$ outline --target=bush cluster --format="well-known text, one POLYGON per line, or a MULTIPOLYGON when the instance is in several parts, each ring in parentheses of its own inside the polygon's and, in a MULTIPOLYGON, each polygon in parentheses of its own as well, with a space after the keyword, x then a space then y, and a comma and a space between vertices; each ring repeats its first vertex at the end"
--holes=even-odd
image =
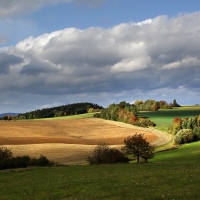
POLYGON ((46 166, 50 166, 54 165, 54 163, 48 160, 45 156, 41 156, 38 158, 31 158, 28 156, 21 156, 13 157, 12 154, 11 150, 10 150, 5 147, 0 147, 0 170, 7 169, 24 168, 31 166, 42 166, 42 167, 46 166))
POLYGON ((183 119, 179 118, 174 118, 172 125, 169 130, 174 136, 174 143, 177 144, 182 144, 191 142, 200 140, 200 116, 196 116, 198 117, 191 118, 187 118, 183 119))
POLYGON ((200 140, 200 127, 195 127, 193 130, 193 137, 195 141, 196 141, 200 140))
POLYGON ((150 127, 148 126, 153 127, 155 126, 155 123, 146 118, 143 118, 139 117, 137 118, 139 119, 132 124, 140 127, 150 127))
POLYGON ((177 144, 181 144, 188 143, 193 141, 193 136, 192 129, 182 129, 178 131, 178 132, 174 137, 174 143, 177 144))
POLYGON ((108 164, 124 162, 128 162, 128 158, 123 155, 125 154, 121 151, 115 148, 110 148, 109 145, 103 143, 96 146, 91 156, 88 156, 87 161, 91 164, 108 164))

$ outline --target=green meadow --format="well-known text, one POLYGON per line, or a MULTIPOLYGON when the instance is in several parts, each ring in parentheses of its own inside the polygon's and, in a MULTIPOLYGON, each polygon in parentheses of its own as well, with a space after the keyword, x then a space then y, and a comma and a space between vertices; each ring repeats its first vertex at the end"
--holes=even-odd
POLYGON ((156 127, 154 128, 167 132, 168 128, 172 123, 173 119, 177 117, 184 119, 185 118, 194 117, 200 115, 200 106, 182 106, 184 107, 180 107, 172 109, 165 109, 159 110, 155 112, 141 112, 139 113, 140 117, 146 117, 148 118, 156 124, 156 127))
POLYGON ((149 199, 196 199, 200 198, 199 190, 200 184, 200 162, 187 162, 187 157, 185 162, 157 162, 152 162, 145 164, 122 164, 85 166, 70 166, 46 168, 33 168, 24 170, 12 171, 1 171, 0 174, 1 178, 0 187, 0 198, 4 200, 30 200, 63 199, 76 199, 97 200, 108 199, 112 200, 149 199))
MULTIPOLYGON (((200 199, 200 141, 183 145, 171 150, 164 149, 164 150, 156 153, 154 158, 147 163, 112 164, 108 165, 75 165, 41 168, 33 168, 13 170, 4 170, 0 171, 0 199, 5 200, 49 200, 58 199, 67 200, 83 199, 88 200, 100 200, 104 199, 115 200, 158 200, 163 199, 186 200, 191 200, 200 199)), ((200 107, 191 108, 186 107, 170 110, 162 110, 155 112, 144 112, 139 115, 147 117, 157 124, 157 128, 161 130, 167 130, 167 128, 175 117, 185 118, 186 117, 193 117, 199 115, 200 111, 200 107)))
POLYGON ((84 114, 73 115, 58 117, 49 118, 45 118, 35 119, 38 120, 55 120, 66 119, 70 120, 71 119, 77 119, 88 118, 92 118, 95 113, 88 113, 84 114))

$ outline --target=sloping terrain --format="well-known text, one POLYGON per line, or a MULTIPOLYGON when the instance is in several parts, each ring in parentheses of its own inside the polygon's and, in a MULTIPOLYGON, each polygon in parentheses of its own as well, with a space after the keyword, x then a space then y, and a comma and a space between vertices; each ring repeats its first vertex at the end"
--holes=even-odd
POLYGON ((57 162, 68 164, 71 163, 80 163, 85 162, 86 158, 98 143, 103 142, 113 145, 119 148, 123 145, 123 140, 130 135, 134 135, 136 133, 142 133, 146 137, 148 141, 156 145, 160 145, 169 142, 171 139, 170 135, 153 129, 138 127, 123 123, 93 118, 84 118, 86 119, 58 120, 37 120, 15 121, 0 121, 0 145, 5 145, 12 149, 14 155, 28 155, 36 157, 43 155, 57 162))

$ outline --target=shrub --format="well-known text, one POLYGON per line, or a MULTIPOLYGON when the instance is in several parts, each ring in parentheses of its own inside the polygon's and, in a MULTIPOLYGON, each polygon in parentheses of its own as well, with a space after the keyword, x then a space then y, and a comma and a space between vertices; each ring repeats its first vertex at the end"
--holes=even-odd
POLYGON ((19 156, 17 157, 12 157, 12 162, 10 168, 25 168, 29 166, 30 166, 30 157, 28 156, 19 156))
POLYGON ((101 118, 101 114, 100 113, 96 113, 92 116, 95 118, 101 118))
POLYGON ((0 160, 10 158, 12 157, 12 153, 11 150, 3 146, 1 146, 0 149, 0 160))
POLYGON ((186 118, 183 120, 181 125, 182 129, 194 129, 197 125, 197 119, 199 118, 196 117, 194 118, 186 118))
POLYGON ((148 119, 144 118, 143 119, 142 123, 141 121, 142 127, 147 127, 151 126, 154 127, 155 125, 153 122, 148 119))
POLYGON ((185 118, 185 120, 184 118, 181 125, 182 129, 187 129, 187 122, 189 118, 185 118))
POLYGON ((90 164, 97 164, 110 163, 108 164, 115 163, 124 162, 128 162, 128 158, 125 157, 122 151, 119 150, 115 148, 110 148, 107 144, 103 143, 96 146, 91 156, 87 156, 89 157, 87 159, 90 164))
POLYGON ((177 144, 181 144, 188 143, 193 141, 193 136, 192 129, 181 129, 181 131, 180 129, 174 137, 174 143, 177 144))
POLYGON ((49 166, 53 164, 53 163, 49 161, 46 157, 41 155, 37 160, 37 166, 49 166))
POLYGON ((200 127, 198 127, 196 126, 193 130, 193 136, 195 141, 196 141, 200 140, 200 127))
POLYGON ((28 156, 23 156, 19 157, 11 157, 4 159, 0 161, 0 169, 8 169, 21 168, 25 168, 29 166, 30 164, 30 157, 28 156))
POLYGON ((182 119, 180 118, 174 118, 172 125, 172 134, 175 135, 179 132, 178 131, 182 129, 181 125, 182 123, 182 119))
POLYGON ((45 156, 41 156, 38 158, 31 158, 28 156, 22 156, 12 157, 12 153, 10 149, 8 149, 5 147, 1 146, 0 149, 0 169, 6 169, 21 168, 25 168, 31 166, 50 166, 54 165, 54 163, 48 160, 45 156))

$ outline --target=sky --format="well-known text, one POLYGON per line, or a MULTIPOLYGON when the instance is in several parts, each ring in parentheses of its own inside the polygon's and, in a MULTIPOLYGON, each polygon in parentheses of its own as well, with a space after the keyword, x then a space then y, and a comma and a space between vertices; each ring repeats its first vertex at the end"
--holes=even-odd
POLYGON ((81 102, 87 102, 96 103, 104 107, 122 101, 132 103, 136 100, 154 99, 157 101, 164 100, 170 103, 175 99, 179 105, 189 105, 200 104, 200 4, 199 0, 91 0, 0 0, 0 113, 11 112, 22 113, 39 109, 81 102))

